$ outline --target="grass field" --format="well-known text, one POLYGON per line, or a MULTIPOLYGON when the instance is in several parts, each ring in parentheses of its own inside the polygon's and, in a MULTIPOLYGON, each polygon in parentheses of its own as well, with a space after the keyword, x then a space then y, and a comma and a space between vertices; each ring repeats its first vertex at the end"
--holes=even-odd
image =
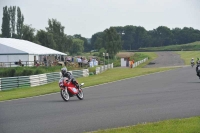
POLYGON ((196 62, 197 57, 199 57, 200 59, 200 51, 179 51, 176 53, 180 54, 181 58, 184 60, 186 65, 190 65, 191 58, 194 58, 196 62))
POLYGON ((191 51, 200 50, 200 41, 195 42, 186 44, 174 45, 165 46, 161 47, 151 47, 141 48, 138 50, 151 51, 168 51, 172 50, 181 51, 186 51, 184 50, 191 51))
POLYGON ((191 118, 179 119, 175 119, 163 121, 151 123, 137 124, 139 125, 124 127, 112 129, 102 130, 91 132, 89 133, 200 133, 200 117, 193 117, 191 118))

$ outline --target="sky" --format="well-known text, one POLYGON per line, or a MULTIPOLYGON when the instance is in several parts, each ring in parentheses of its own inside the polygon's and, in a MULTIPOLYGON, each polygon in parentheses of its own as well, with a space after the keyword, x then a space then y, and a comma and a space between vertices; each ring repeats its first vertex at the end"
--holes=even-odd
POLYGON ((0 25, 2 25, 3 9, 4 6, 19 6, 24 16, 24 23, 29 25, 37 30, 41 29, 45 30, 45 27, 48 27, 48 19, 57 19, 65 29, 64 33, 68 35, 81 34, 82 37, 91 38, 93 34, 103 31, 108 28, 112 26, 127 26, 125 25, 142 26, 147 30, 151 30, 155 29, 159 26, 166 26, 171 29, 174 28, 192 27, 196 29, 200 30, 200 0, 0 0, 0 25))

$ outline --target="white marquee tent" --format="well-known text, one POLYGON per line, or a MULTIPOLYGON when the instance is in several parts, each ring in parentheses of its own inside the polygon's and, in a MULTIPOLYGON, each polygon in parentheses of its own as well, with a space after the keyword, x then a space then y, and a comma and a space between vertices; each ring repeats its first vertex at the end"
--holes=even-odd
POLYGON ((9 38, 0 38, 0 63, 3 63, 4 65, 9 62, 16 62, 20 60, 23 62, 29 62, 29 66, 32 65, 33 65, 34 60, 42 61, 44 56, 48 58, 48 57, 52 59, 56 57, 54 56, 66 56, 67 54, 51 49, 35 43, 29 41, 17 39, 9 38), (31 62, 33 63, 30 63, 31 62))

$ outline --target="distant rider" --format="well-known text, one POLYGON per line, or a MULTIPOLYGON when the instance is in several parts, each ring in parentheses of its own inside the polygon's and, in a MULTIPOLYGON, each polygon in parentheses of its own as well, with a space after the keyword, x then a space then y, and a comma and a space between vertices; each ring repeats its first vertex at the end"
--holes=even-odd
POLYGON ((78 83, 70 72, 68 72, 66 67, 64 67, 61 69, 62 77, 67 77, 70 81, 71 79, 72 84, 73 83, 78 89, 79 87, 78 83))
POLYGON ((197 76, 200 78, 200 61, 198 59, 196 67, 197 76))
POLYGON ((197 58, 196 64, 198 64, 199 60, 199 58, 197 58))
POLYGON ((191 61, 191 66, 193 64, 194 66, 194 61, 195 63, 194 58, 192 58, 191 61))

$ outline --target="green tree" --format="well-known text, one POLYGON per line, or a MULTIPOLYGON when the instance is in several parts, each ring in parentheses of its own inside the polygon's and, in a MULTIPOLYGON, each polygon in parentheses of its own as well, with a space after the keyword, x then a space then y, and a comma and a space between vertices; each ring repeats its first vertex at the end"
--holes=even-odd
POLYGON ((10 18, 11 30, 11 36, 12 38, 16 37, 15 32, 15 20, 16 10, 16 6, 10 6, 9 10, 10 14, 10 18))
POLYGON ((2 30, 1 28, 2 33, 2 37, 10 38, 11 37, 10 24, 10 17, 9 10, 6 5, 4 8, 3 6, 3 11, 2 26, 2 30))
POLYGON ((38 30, 36 36, 38 43, 39 41, 39 45, 40 44, 43 46, 50 48, 55 49, 56 45, 53 38, 53 34, 51 33, 49 33, 43 30, 39 30, 39 32, 38 30))
POLYGON ((24 18, 23 13, 22 15, 21 10, 18 6, 17 8, 17 24, 16 22, 17 34, 18 38, 21 39, 22 37, 22 32, 23 28, 24 18))
POLYGON ((84 50, 85 52, 89 52, 91 49, 92 51, 91 44, 88 40, 88 39, 83 37, 79 34, 75 34, 74 37, 75 38, 76 38, 80 39, 84 41, 84 50))
POLYGON ((83 44, 84 46, 84 41, 80 39, 76 38, 74 39, 73 40, 73 44, 71 48, 69 49, 69 53, 72 55, 82 53, 84 49, 84 48, 83 44))
POLYGON ((129 26, 125 26, 124 29, 124 35, 120 34, 122 37, 123 43, 124 41, 123 45, 123 49, 128 50, 132 50, 135 42, 136 31, 136 27, 135 26, 127 25, 129 26))
POLYGON ((23 25, 22 32, 22 37, 20 37, 24 40, 27 40, 33 42, 35 41, 35 34, 34 36, 35 29, 30 26, 32 25, 23 25))
POLYGON ((64 49, 65 46, 63 45, 67 45, 65 43, 67 42, 65 42, 66 40, 66 35, 64 33, 64 29, 65 27, 61 25, 61 23, 55 19, 49 19, 48 22, 48 27, 46 27, 47 32, 53 34, 53 38, 56 44, 56 49, 63 52, 67 50, 64 49))
POLYGON ((92 49, 95 49, 100 50, 103 46, 103 41, 102 43, 104 36, 104 32, 100 32, 93 34, 91 40, 91 45, 92 49))
POLYGON ((105 43, 104 41, 104 47, 111 58, 113 58, 122 48, 122 43, 120 35, 119 35, 115 29, 116 28, 111 27, 111 28, 104 30, 105 35, 104 38, 105 43))

